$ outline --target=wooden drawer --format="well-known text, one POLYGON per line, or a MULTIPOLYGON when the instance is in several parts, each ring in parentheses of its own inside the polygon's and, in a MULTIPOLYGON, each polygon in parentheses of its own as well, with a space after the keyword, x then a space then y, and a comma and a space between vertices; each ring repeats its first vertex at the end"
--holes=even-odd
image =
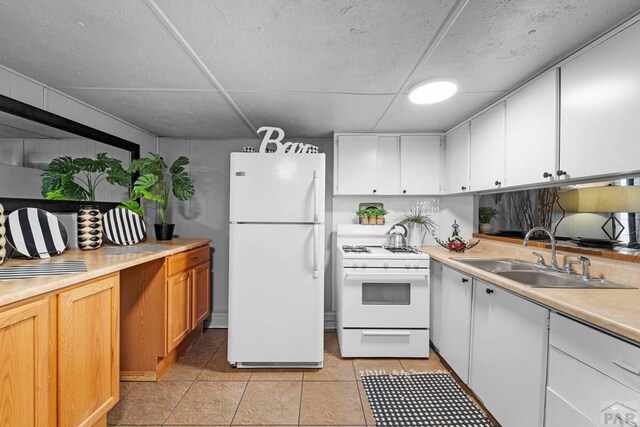
POLYGON ((210 257, 210 250, 209 246, 205 246, 170 256, 168 260, 168 276, 171 276, 177 273, 187 270, 205 262, 208 262, 210 257))
MULTIPOLYGON (((638 424, 638 417, 636 411, 640 404, 640 394, 567 354, 553 347, 549 349, 548 389, 560 397, 593 423, 597 425, 610 425, 623 426, 627 425, 618 421, 614 423, 615 414, 631 416, 634 422, 638 424)), ((565 420, 564 426, 575 426, 565 420)), ((628 425, 637 425, 629 422, 628 425)), ((554 424, 546 424, 550 426, 554 424)))
POLYGON ((550 328, 550 344, 618 381, 640 393, 640 348, 631 344, 590 327, 552 312, 550 328))

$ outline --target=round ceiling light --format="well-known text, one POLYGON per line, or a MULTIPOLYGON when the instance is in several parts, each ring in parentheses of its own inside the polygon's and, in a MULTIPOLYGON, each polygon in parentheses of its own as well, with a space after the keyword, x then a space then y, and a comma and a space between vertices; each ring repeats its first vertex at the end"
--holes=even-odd
POLYGON ((453 96, 458 91, 458 85, 456 81, 452 79, 432 79, 417 84, 410 89, 409 94, 409 99, 412 103, 424 105, 425 104, 431 104, 443 101, 453 96))

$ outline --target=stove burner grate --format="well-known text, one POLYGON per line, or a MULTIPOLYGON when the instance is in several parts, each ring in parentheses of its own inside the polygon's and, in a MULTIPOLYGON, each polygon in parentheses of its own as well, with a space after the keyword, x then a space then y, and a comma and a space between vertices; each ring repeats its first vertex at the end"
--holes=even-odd
POLYGON ((360 245, 343 245, 342 248, 343 249, 345 253, 372 253, 369 249, 364 246, 360 245))
POLYGON ((411 254, 417 254, 420 253, 416 250, 410 247, 401 247, 397 248, 387 247, 385 249, 395 254, 402 254, 406 253, 411 254))

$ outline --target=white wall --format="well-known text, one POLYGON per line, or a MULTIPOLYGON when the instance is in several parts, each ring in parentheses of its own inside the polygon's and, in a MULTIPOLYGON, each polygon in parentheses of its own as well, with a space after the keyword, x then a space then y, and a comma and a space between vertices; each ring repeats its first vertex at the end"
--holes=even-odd
MULTIPOLYGON (((169 138, 159 138, 159 152, 169 164, 181 155, 189 156, 191 162, 188 169, 196 188, 196 196, 191 202, 173 202, 169 220, 176 224, 176 234, 182 237, 207 238, 212 239, 213 254, 212 273, 212 308, 213 314, 209 327, 226 327, 227 321, 228 302, 229 198, 229 153, 238 152, 245 146, 259 147, 259 139, 203 140, 184 140, 169 138)), ((319 146, 321 152, 326 153, 327 162, 326 201, 326 231, 325 300, 325 307, 330 312, 331 292, 331 272, 330 239, 332 203, 333 173, 333 144, 331 138, 311 139, 285 137, 285 140, 301 141, 319 146)))
POLYGON ((459 231, 462 238, 466 240, 471 239, 472 235, 477 229, 477 224, 474 223, 474 215, 477 209, 474 202, 474 196, 470 194, 462 194, 453 196, 445 196, 440 198, 440 226, 438 229, 438 237, 443 240, 450 236, 453 230, 451 226, 455 220, 460 226, 459 231))

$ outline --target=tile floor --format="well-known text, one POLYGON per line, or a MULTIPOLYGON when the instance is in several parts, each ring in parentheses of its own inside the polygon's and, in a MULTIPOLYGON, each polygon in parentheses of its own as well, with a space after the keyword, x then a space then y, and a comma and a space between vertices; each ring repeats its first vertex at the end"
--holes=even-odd
POLYGON ((324 368, 319 370, 251 370, 230 368, 227 361, 226 330, 206 330, 204 335, 158 383, 121 382, 121 400, 108 414, 108 425, 181 426, 226 426, 235 425, 256 426, 371 426, 375 424, 360 378, 361 372, 374 371, 385 374, 403 370, 420 372, 447 370, 436 353, 432 351, 430 359, 344 359, 340 357, 336 334, 332 331, 325 332, 325 349, 324 368))

